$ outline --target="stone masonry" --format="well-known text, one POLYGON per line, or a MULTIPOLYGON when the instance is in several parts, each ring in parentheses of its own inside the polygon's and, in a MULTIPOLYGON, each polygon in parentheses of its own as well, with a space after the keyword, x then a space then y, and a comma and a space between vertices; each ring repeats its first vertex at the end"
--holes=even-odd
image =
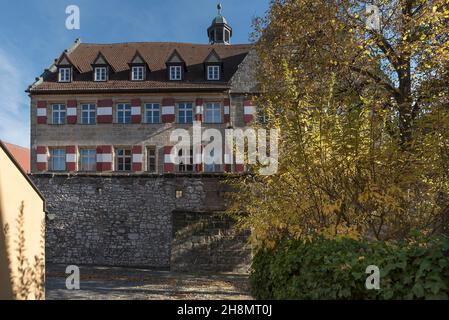
POLYGON ((250 251, 246 245, 246 235, 238 235, 231 229, 232 223, 216 216, 225 209, 224 195, 229 189, 222 183, 220 175, 156 175, 112 175, 108 176, 55 174, 33 174, 31 177, 46 199, 48 213, 54 219, 47 221, 46 238, 46 262, 66 264, 138 267, 192 271, 245 271, 249 262, 250 251), (188 226, 198 223, 198 217, 209 222, 197 231, 188 226), (187 233, 177 233, 182 228, 188 228, 188 239, 183 238, 187 233), (189 259, 178 259, 180 252, 189 259), (203 246, 193 245, 197 239, 203 246), (222 250, 218 256, 214 250, 222 250), (242 257, 237 262, 236 256, 242 257), (188 252, 189 244, 192 250, 188 252))

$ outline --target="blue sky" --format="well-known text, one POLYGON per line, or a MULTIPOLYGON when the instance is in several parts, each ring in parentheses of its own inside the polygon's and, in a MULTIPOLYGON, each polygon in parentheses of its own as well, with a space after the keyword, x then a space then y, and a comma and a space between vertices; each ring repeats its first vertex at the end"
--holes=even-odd
MULTIPOLYGON (((30 119, 29 98, 24 91, 44 69, 79 37, 86 43, 107 43, 141 41, 166 41, 207 43, 206 30, 217 13, 216 7, 218 0, 78 0, 37 0, 31 1, 17 0, 4 3, 0 12, 0 139, 24 146, 29 147, 29 125, 30 119), (65 11, 68 5, 76 5, 80 8, 81 22, 81 30, 67 30, 65 26, 67 15, 65 11)), ((258 16, 263 16, 268 8, 268 0, 222 0, 223 14, 233 28, 233 43, 248 43, 252 19, 258 16)))

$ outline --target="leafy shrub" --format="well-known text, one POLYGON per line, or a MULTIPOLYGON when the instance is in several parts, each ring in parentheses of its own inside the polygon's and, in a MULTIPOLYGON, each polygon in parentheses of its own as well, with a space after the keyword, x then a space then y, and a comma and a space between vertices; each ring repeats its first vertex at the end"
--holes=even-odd
POLYGON ((320 237, 309 241, 285 240, 278 244, 275 249, 263 249, 256 253, 252 266, 253 270, 250 279, 253 296, 259 299, 400 299, 449 299, 449 238, 441 237, 426 241, 416 237, 411 240, 399 242, 376 242, 360 241, 346 238, 342 239, 328 239, 320 237), (367 277, 366 268, 371 265, 377 265, 380 269, 380 290, 366 290, 365 285, 367 277))

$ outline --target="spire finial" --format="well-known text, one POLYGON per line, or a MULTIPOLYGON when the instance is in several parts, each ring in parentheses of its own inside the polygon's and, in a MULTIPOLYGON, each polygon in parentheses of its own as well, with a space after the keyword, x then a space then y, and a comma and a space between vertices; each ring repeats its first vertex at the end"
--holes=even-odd
POLYGON ((221 10, 222 12, 222 5, 220 1, 217 6, 218 11, 218 15, 221 15, 222 14, 221 10))

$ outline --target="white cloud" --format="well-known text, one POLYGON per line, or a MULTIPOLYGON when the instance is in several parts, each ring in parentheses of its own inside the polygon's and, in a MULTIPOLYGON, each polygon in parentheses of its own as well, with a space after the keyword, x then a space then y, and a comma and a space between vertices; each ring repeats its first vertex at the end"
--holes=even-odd
POLYGON ((29 109, 29 99, 27 95, 24 91, 30 78, 27 78, 24 64, 17 60, 17 56, 13 56, 7 53, 4 49, 0 48, 0 139, 9 142, 24 146, 28 148, 30 144, 29 109))

